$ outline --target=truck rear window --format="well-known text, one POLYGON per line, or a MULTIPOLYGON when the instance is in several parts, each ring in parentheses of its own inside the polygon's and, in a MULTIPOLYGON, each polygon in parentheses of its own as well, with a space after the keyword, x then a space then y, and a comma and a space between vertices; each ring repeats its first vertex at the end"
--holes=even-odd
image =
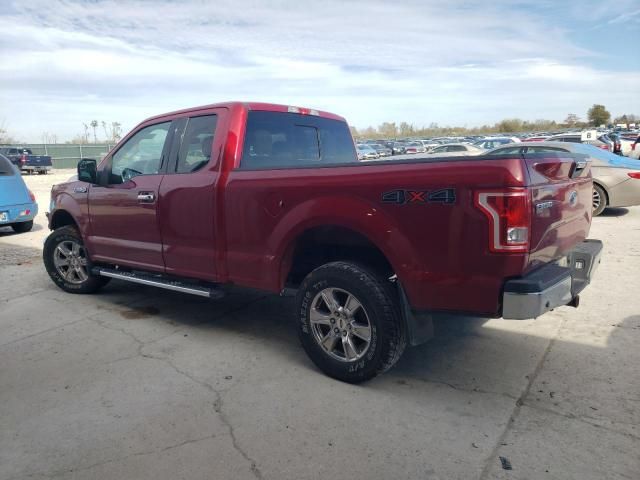
POLYGON ((290 168, 350 163, 357 163, 357 157, 349 128, 345 122, 319 117, 299 114, 262 111, 250 111, 248 117, 241 166, 244 169, 290 168))

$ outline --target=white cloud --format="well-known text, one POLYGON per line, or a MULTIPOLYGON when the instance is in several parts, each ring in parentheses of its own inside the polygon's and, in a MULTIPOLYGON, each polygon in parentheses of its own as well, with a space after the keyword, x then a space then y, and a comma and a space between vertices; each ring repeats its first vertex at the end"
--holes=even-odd
MULTIPOLYGON (((228 0, 169 2, 64 2, 38 0, 17 3, 0 15, 0 22, 13 28, 0 31, 0 114, 15 135, 36 141, 42 131, 55 131, 61 139, 79 133, 82 123, 94 118, 121 122, 128 129, 147 116, 185 107, 227 100, 254 100, 303 105, 340 113, 357 126, 404 120, 419 124, 481 124, 512 116, 562 119, 568 111, 583 112, 594 102, 603 103, 613 112, 639 112, 640 104, 637 92, 640 69, 623 74, 598 68, 591 51, 570 42, 568 33, 543 12, 556 4, 542 0, 534 3, 499 0, 490 4, 474 1, 433 2, 406 0, 401 2, 329 0, 322 2, 228 0)), ((609 18, 596 4, 589 4, 588 16, 601 20, 609 18)), ((567 15, 582 15, 576 1, 576 12, 566 6, 567 15)))

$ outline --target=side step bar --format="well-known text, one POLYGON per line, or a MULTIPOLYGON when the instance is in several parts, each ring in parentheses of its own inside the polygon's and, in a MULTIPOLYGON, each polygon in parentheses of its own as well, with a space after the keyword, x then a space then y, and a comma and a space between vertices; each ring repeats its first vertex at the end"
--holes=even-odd
POLYGON ((175 291, 204 297, 214 299, 220 299, 225 295, 223 290, 216 286, 205 286, 193 284, 170 278, 164 277, 160 275, 149 274, 134 272, 125 272, 111 268, 99 267, 93 267, 91 271, 94 275, 98 275, 144 285, 157 287, 175 291))

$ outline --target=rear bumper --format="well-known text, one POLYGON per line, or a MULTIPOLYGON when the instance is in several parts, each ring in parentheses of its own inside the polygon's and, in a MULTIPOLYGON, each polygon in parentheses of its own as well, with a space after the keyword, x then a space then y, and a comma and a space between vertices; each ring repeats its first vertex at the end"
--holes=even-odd
POLYGON ((23 204, 4 207, 0 206, 0 212, 6 214, 2 216, 7 219, 4 221, 0 221, 0 226, 10 225, 12 224, 30 221, 36 217, 38 213, 38 203, 30 203, 28 204, 23 204))
POLYGON ((52 170, 52 166, 38 166, 28 165, 24 165, 19 168, 23 171, 37 171, 35 172, 44 171, 48 171, 52 170))
POLYGON ((507 281, 504 288, 502 317, 506 319, 530 319, 535 318, 557 307, 571 303, 590 282, 593 275, 599 264, 603 245, 600 240, 585 240, 567 255, 566 267, 555 263, 547 265, 526 276, 507 281))

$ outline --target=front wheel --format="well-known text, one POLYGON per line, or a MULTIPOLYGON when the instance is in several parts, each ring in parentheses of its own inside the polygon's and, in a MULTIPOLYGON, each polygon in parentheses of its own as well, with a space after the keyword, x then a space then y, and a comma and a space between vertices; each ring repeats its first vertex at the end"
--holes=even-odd
POLYGON ((594 183, 593 187, 592 200, 593 216, 598 216, 603 212, 607 205, 607 198, 606 193, 602 187, 594 183))
POLYGON ((303 347, 313 362, 326 374, 334 378, 351 383, 366 381, 389 369, 398 361, 406 345, 406 334, 401 321, 396 298, 385 279, 357 265, 345 262, 334 262, 319 267, 307 276, 300 287, 296 296, 299 336, 303 347))
POLYGON ((59 288, 70 293, 93 293, 107 284, 110 279, 91 274, 91 265, 81 237, 77 229, 72 226, 67 226, 56 229, 46 240, 43 251, 43 258, 46 269, 50 277, 59 288))

